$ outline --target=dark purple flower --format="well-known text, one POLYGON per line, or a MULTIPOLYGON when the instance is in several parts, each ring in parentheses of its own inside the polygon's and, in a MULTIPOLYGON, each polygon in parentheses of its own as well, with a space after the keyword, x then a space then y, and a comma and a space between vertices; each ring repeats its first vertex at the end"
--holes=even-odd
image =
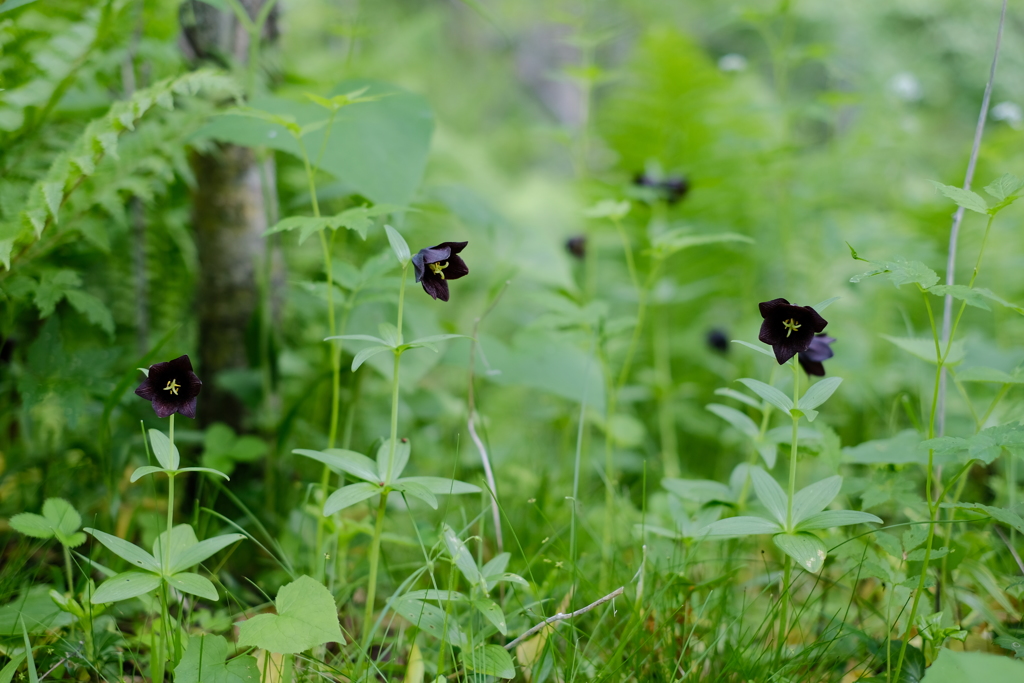
POLYGON ((825 334, 819 334, 814 337, 806 350, 798 354, 798 361, 807 374, 822 377, 826 375, 823 365, 823 361, 833 357, 834 353, 830 347, 831 344, 837 340, 825 334))
POLYGON ((778 298, 773 300, 760 303, 759 308, 763 321, 758 338, 762 342, 772 346, 778 363, 783 364, 795 355, 808 349, 816 333, 821 333, 828 323, 813 307, 792 305, 785 298, 778 298))
POLYGON ((412 257, 416 275, 416 281, 422 284, 424 290, 436 300, 449 301, 448 281, 463 277, 469 273, 468 265, 457 255, 467 246, 468 242, 445 242, 433 247, 422 249, 412 257))
POLYGON ((710 347, 720 352, 724 353, 729 350, 729 342, 727 334, 722 329, 713 329, 708 332, 706 337, 707 343, 710 347))
POLYGON ((197 397, 203 384, 193 371, 192 365, 187 355, 183 355, 173 360, 154 364, 150 366, 147 379, 140 384, 135 391, 137 395, 152 402, 152 406, 157 416, 164 419, 176 412, 193 420, 196 416, 197 397))
POLYGON ((568 239, 565 244, 566 249, 570 252, 570 254, 579 259, 584 259, 586 252, 586 237, 583 235, 576 235, 568 239))
POLYGON ((650 188, 656 191, 659 198, 663 199, 672 206, 682 200, 690 189, 689 180, 683 175, 672 175, 663 177, 650 173, 637 173, 634 177, 634 185, 650 188))

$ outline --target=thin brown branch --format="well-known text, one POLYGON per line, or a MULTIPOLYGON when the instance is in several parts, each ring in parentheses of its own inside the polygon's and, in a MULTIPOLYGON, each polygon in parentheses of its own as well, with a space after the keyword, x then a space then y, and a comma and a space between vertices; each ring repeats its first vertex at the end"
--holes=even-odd
POLYGON ((536 625, 506 645, 505 649, 510 650, 546 626, 556 622, 571 619, 581 615, 623 594, 625 587, 620 587, 594 602, 582 608, 570 613, 558 613, 550 617, 536 625))

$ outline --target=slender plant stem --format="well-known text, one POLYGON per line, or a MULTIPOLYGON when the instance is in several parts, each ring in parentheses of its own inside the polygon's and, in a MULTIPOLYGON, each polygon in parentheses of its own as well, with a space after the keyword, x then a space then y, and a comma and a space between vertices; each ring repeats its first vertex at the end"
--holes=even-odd
POLYGON ((62 548, 64 557, 65 568, 67 583, 67 590, 73 598, 74 594, 74 586, 70 553, 69 548, 65 545, 62 544, 62 548))
MULTIPOLYGON (((795 495, 798 446, 798 437, 799 417, 792 415, 792 429, 789 470, 786 525, 787 532, 793 529, 793 500, 795 495)), ((781 594, 778 651, 780 656, 784 648, 788 630, 788 606, 790 599, 790 590, 792 567, 792 561, 788 553, 786 556, 781 594)), ((793 370, 793 401, 794 407, 798 405, 800 394, 800 367, 794 358, 791 362, 793 370)))
MULTIPOLYGON (((366 605, 364 615, 364 649, 368 647, 372 633, 370 629, 372 622, 376 592, 380 547, 389 489, 386 485, 380 497, 374 532, 369 551, 369 570, 366 605)), ((400 365, 401 350, 395 348, 392 386, 391 427, 388 462, 385 481, 389 485, 392 479, 398 435, 398 421, 400 365)), ((397 317, 397 330, 399 347, 402 343, 402 333, 404 306, 404 297, 409 263, 403 263, 397 317)))

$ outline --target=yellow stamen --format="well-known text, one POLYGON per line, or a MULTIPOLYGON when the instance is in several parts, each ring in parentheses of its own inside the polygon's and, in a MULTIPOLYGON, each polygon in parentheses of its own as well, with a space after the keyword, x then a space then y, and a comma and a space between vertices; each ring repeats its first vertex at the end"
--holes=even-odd
POLYGON ((428 264, 429 267, 434 274, 439 275, 442 280, 446 278, 442 271, 449 266, 449 262, 445 261, 443 264, 439 262, 432 263, 428 264))
POLYGON ((173 395, 178 395, 181 385, 177 383, 175 379, 171 379, 164 388, 165 391, 170 391, 173 395))
POLYGON ((786 337, 790 337, 791 333, 800 330, 801 324, 796 321, 792 318, 791 318, 784 321, 783 324, 787 331, 786 337))

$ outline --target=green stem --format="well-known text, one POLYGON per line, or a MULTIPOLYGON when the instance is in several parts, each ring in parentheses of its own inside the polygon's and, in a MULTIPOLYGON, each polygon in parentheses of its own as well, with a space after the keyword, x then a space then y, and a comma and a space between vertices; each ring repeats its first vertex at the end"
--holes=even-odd
MULTIPOLYGON (((799 417, 792 415, 792 430, 787 503, 786 532, 790 532, 793 527, 793 502, 795 495, 798 446, 798 435, 799 417)), ((784 648, 788 629, 788 606, 790 599, 790 590, 792 567, 792 562, 790 556, 786 555, 781 596, 778 651, 780 656, 784 648)), ((793 377, 793 401, 794 407, 799 404, 800 390, 800 366, 792 359, 793 377)))
POLYGON ((62 548, 64 557, 67 585, 67 590, 74 598, 74 586, 70 553, 68 546, 62 544, 62 548))
MULTIPOLYGON (((371 629, 377 585, 377 577, 380 552, 380 546, 389 488, 385 487, 381 494, 373 536, 369 552, 369 570, 367 594, 363 625, 364 631, 364 650, 368 647, 372 633, 371 629)), ((400 364, 401 350, 396 348, 394 355, 394 367, 392 385, 391 427, 386 482, 390 483, 392 477, 397 443, 399 395, 400 364)), ((408 263, 404 263, 402 272, 397 317, 398 342, 401 346, 404 308, 404 296, 407 278, 408 263)))

